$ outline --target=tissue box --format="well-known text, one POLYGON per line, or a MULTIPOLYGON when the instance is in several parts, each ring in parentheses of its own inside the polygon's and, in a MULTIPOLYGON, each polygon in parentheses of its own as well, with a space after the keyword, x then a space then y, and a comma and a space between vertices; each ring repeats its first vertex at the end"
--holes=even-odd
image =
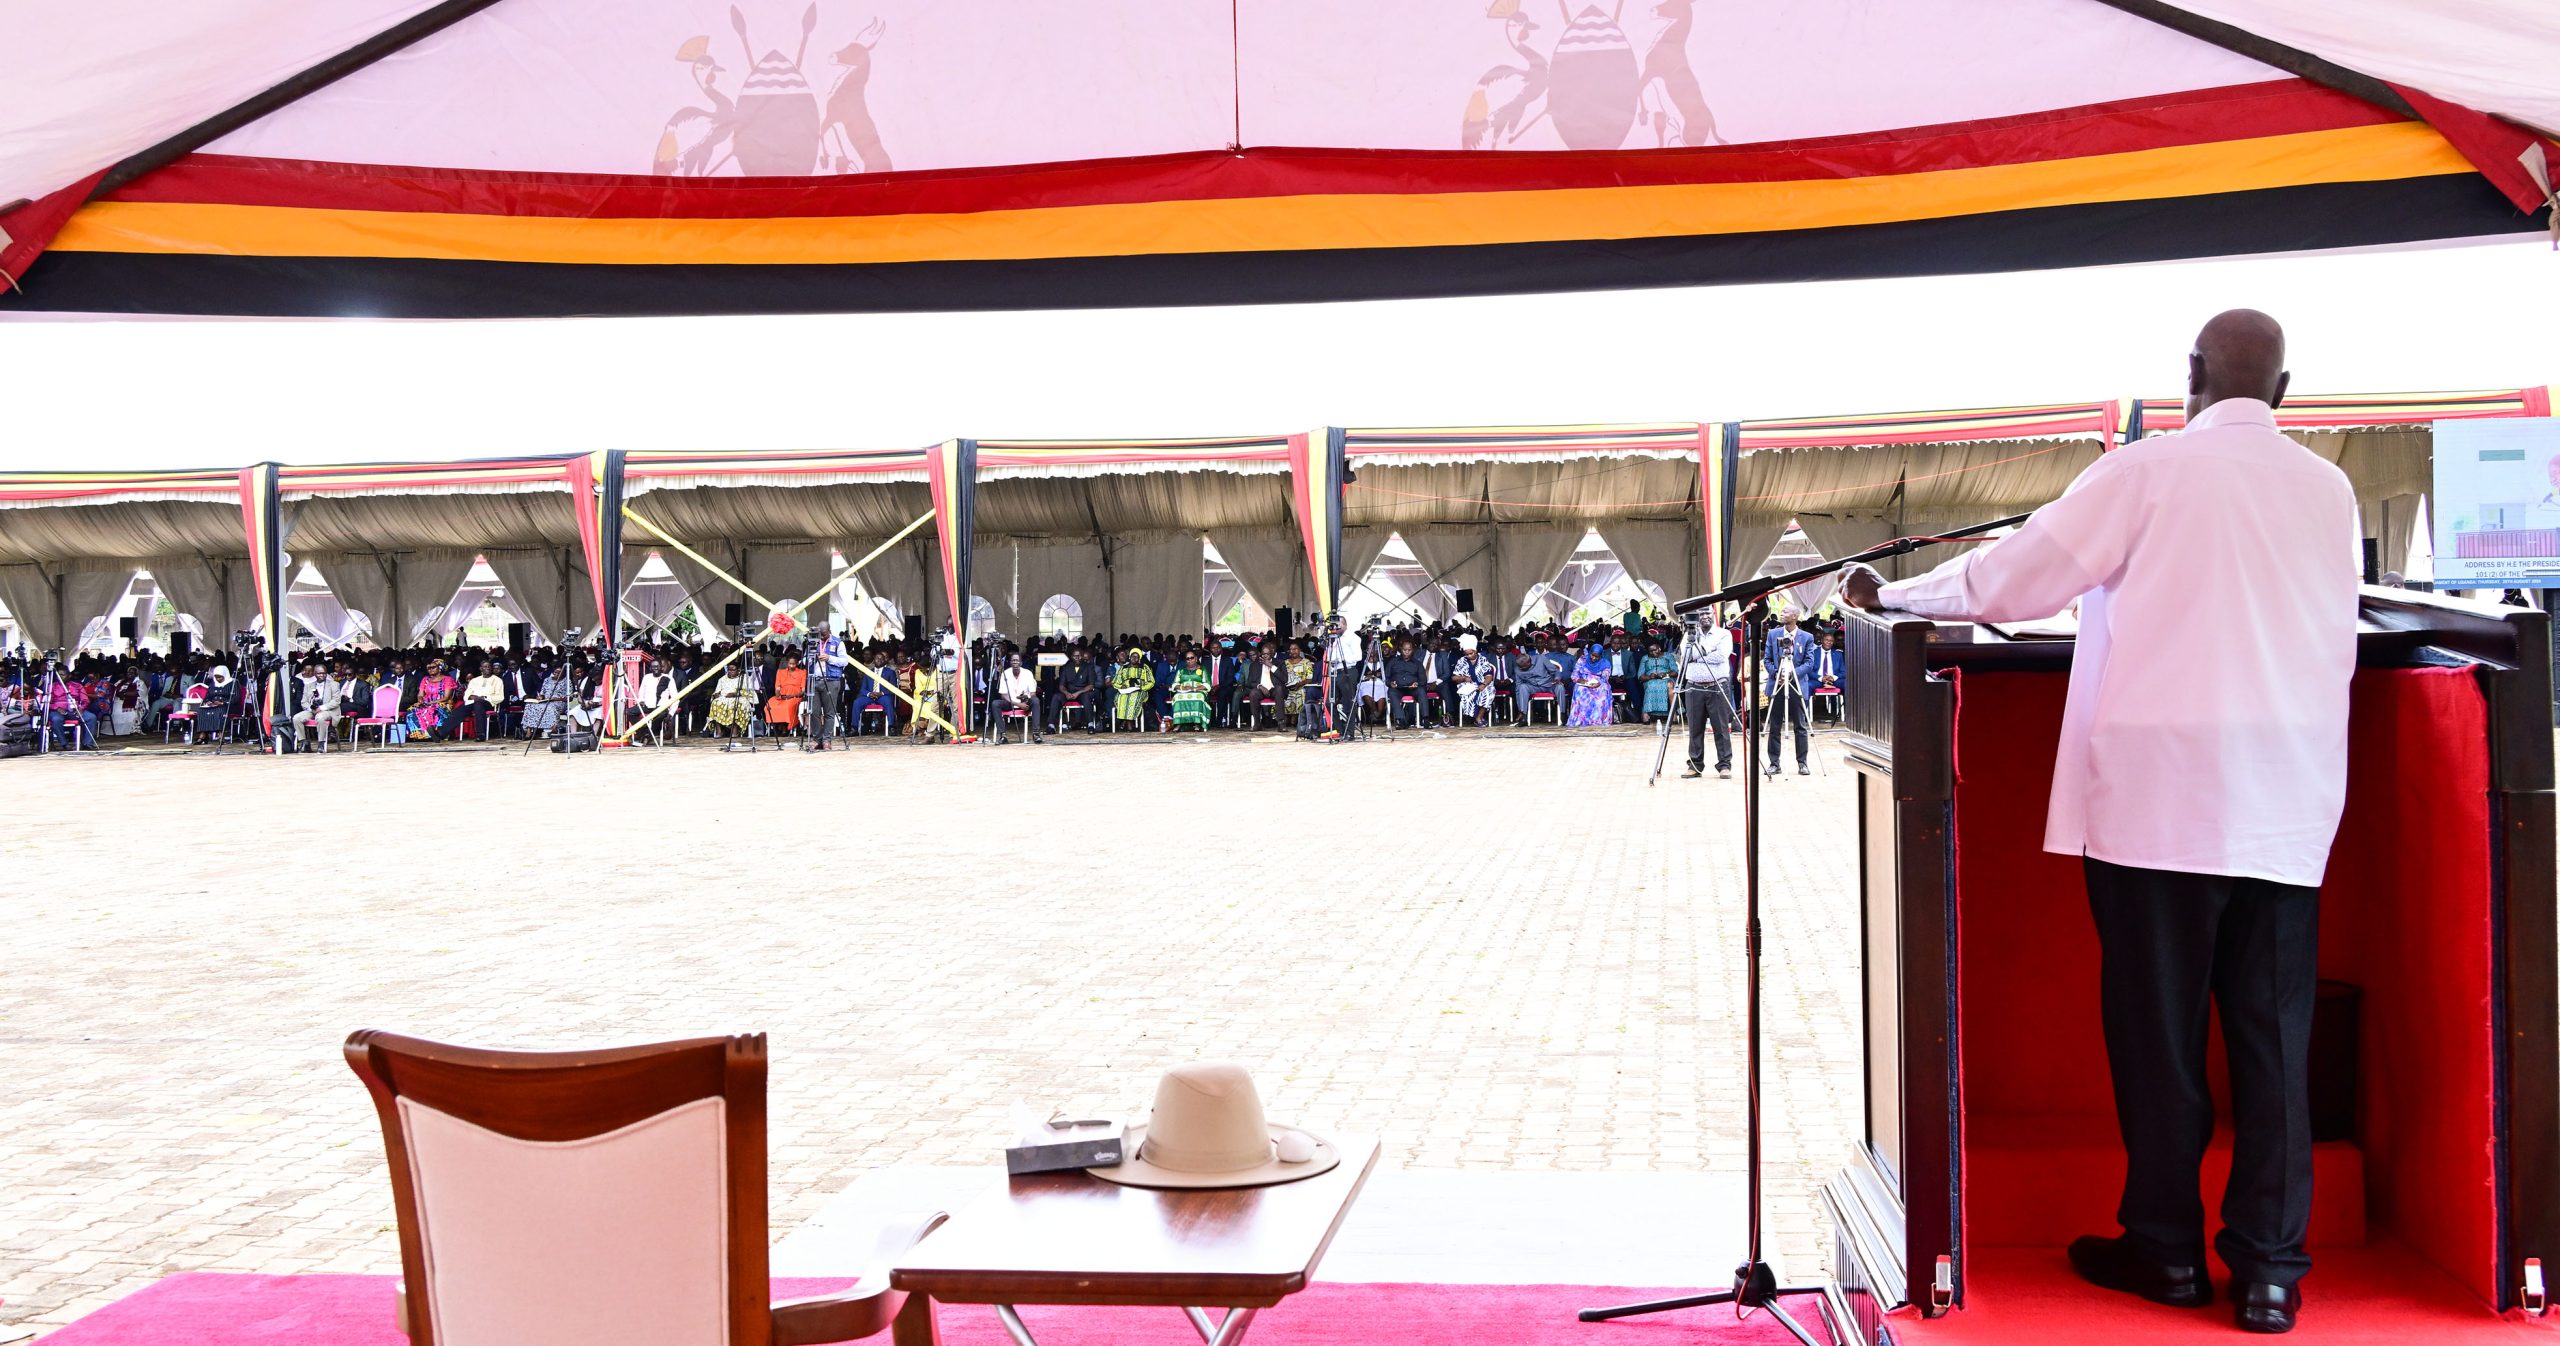
POLYGON ((1008 1174, 1023 1174, 1120 1164, 1124 1157, 1125 1125, 1118 1121, 1084 1124, 1035 1122, 1023 1128, 1006 1151, 1008 1174))

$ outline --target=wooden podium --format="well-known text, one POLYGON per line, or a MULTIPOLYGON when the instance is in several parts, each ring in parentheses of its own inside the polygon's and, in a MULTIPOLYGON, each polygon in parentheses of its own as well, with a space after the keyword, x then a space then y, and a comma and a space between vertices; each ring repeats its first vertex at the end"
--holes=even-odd
MULTIPOLYGON (((1852 611, 1848 617, 1848 758, 1858 773, 1865 1083, 1862 1145, 1823 1194, 1835 1231, 1835 1268, 1865 1341, 1982 1341, 2043 1325, 2071 1340, 2074 1315, 2151 1309, 2073 1282, 2059 1250, 2076 1233, 2112 1233, 2123 1162, 2097 1015, 2096 947, 2077 861, 2039 849, 2072 641, 2012 637, 1990 628, 1852 611)), ((2560 1269, 2560 922, 2556 921, 2550 635, 2546 615, 2393 590, 2366 590, 2354 693, 2348 806, 2321 899, 2321 975, 2359 988, 2361 1030, 2352 1034, 2352 1131, 2317 1144, 2307 1315, 2441 1312, 2427 1327, 2536 1312, 2541 1266, 2560 1269)), ((2215 678, 2211 634, 2248 616, 2198 595, 2195 678, 2215 678)), ((2217 1210, 2229 1152, 2227 1123, 2205 1165, 2207 1211, 2217 1210)), ((2218 1340, 2232 1328, 2219 1311, 2195 1326, 2218 1340)))

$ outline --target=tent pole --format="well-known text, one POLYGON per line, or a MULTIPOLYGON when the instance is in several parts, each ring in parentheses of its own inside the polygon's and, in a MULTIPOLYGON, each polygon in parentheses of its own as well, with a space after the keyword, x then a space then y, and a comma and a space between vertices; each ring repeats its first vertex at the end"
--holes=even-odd
POLYGON ((2210 19, 2156 0, 2098 0, 2104 4, 2211 45, 2216 46, 2410 118, 2423 119, 2403 97, 2383 81, 2326 60, 2308 52, 2276 42, 2233 25, 2210 19))
POLYGON ((122 160, 107 171, 89 196, 93 200, 112 192, 306 96, 494 5, 499 0, 447 0, 301 71, 259 93, 122 160))

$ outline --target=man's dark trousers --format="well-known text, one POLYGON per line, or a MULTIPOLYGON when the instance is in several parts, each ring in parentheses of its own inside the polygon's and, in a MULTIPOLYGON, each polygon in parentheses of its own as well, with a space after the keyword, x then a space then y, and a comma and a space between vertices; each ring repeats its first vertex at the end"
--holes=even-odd
POLYGON ((1687 722, 1687 763, 1691 770, 1703 771, 1705 735, 1711 725, 1714 731, 1716 746, 1716 769, 1721 772, 1730 770, 1732 761, 1731 731, 1732 711, 1725 684, 1720 682, 1701 686, 1689 686, 1684 691, 1684 712, 1687 722))
POLYGON ((2235 1150, 2215 1248, 2239 1280, 2292 1286, 2310 1268, 2304 1249, 2312 1191, 2307 1059, 2316 993, 2317 889, 2261 880, 2133 868, 2085 857, 2086 884, 2102 954, 2101 1009, 2120 1127, 2129 1160, 2119 1216, 2131 1251, 2163 1265, 2205 1267, 2199 1168, 2216 1123, 2206 1073, 2209 1006, 2219 1008, 2231 1081, 2235 1150))
POLYGON ((841 676, 813 678, 810 685, 813 695, 809 722, 811 737, 819 743, 825 743, 835 736, 837 720, 842 707, 845 681, 841 676))
POLYGON ((1765 708, 1768 719, 1767 746, 1767 769, 1774 774, 1781 769, 1782 730, 1792 719, 1797 766, 1801 769, 1809 767, 1810 745, 1806 699, 1801 693, 1782 686, 1769 700, 1765 708))

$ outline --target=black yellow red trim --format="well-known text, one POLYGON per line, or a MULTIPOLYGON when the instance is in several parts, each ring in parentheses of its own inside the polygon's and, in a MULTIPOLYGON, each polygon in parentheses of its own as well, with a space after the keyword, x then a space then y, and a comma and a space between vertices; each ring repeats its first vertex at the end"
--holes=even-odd
POLYGON ((7 307, 70 310, 451 316, 875 310, 1228 302, 1447 294, 1967 271, 2425 239, 2531 228, 2434 129, 2334 91, 2286 80, 1949 126, 1771 145, 1610 153, 1498 154, 1274 149, 1048 165, 807 179, 687 179, 419 169, 195 156, 120 189, 72 216, 7 307), (2287 212, 2341 210, 2357 219, 2302 219, 2287 212))

